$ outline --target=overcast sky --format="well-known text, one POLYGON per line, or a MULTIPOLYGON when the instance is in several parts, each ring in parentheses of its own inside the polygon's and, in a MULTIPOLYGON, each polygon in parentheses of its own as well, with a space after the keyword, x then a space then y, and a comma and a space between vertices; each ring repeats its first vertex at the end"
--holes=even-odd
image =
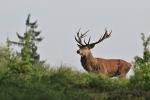
POLYGON ((92 51, 93 55, 97 57, 112 58, 120 58, 126 60, 130 62, 133 61, 134 56, 137 55, 142 56, 142 49, 141 32, 146 33, 146 35, 150 35, 150 0, 0 0, 0 42, 2 46, 7 36, 13 40, 17 40, 16 32, 23 34, 25 31, 25 21, 29 12, 31 15, 31 20, 38 20, 39 30, 42 30, 41 36, 45 38, 39 45, 39 52, 41 55, 41 59, 47 60, 50 65, 58 65, 62 63, 69 64, 79 69, 83 69, 80 63, 80 56, 76 54, 78 48, 74 39, 74 36, 80 27, 84 31, 89 30, 91 31, 87 34, 92 37, 90 41, 96 41, 104 32, 105 26, 109 30, 113 31, 111 37, 103 42, 95 46, 95 47, 92 51))

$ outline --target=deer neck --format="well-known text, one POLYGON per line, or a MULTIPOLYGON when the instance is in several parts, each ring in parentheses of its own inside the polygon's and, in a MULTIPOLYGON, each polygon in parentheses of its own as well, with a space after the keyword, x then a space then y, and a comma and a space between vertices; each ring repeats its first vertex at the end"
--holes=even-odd
POLYGON ((85 70, 87 70, 89 72, 93 71, 94 66, 95 66, 97 61, 95 57, 94 59, 94 57, 90 51, 86 56, 81 57, 81 63, 85 70))

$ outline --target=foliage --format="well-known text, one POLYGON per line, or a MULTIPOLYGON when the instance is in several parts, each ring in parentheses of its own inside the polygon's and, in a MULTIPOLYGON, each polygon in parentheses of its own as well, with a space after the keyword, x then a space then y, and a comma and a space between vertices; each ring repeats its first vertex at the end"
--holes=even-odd
POLYGON ((15 71, 16 74, 16 72, 19 73, 31 73, 32 71, 32 65, 37 63, 40 62, 40 56, 37 52, 37 48, 36 43, 42 41, 42 38, 41 37, 37 37, 39 36, 41 32, 40 31, 36 31, 37 25, 37 21, 33 22, 30 22, 30 14, 29 14, 27 19, 26 22, 26 33, 25 31, 24 36, 21 36, 18 32, 17 35, 18 39, 19 37, 19 42, 11 41, 8 39, 7 41, 8 47, 13 44, 16 45, 17 45, 22 48, 21 51, 21 53, 18 53, 15 55, 13 60, 11 60, 11 62, 10 66, 11 70, 15 71))
POLYGON ((0 47, 0 64, 4 66, 7 65, 10 58, 10 56, 11 52, 10 52, 9 48, 5 47, 0 47))
MULTIPOLYGON (((135 78, 135 76, 129 80, 111 79, 110 79, 99 74, 89 73, 72 70, 70 66, 63 65, 54 67, 55 68, 50 68, 50 66, 45 64, 39 63, 34 64, 33 71, 33 73, 29 76, 31 77, 26 77, 22 74, 12 73, 8 71, 13 69, 8 68, 8 65, 10 66, 10 64, 2 64, 4 62, 0 62, 0 100, 32 100, 85 100, 145 100, 149 98, 150 94, 149 83, 144 82, 146 79, 141 78, 139 73, 135 78)), ((18 59, 15 55, 15 57, 11 57, 12 61, 17 64, 12 66, 18 66, 19 60, 19 56, 18 59)), ((4 60, 4 56, 1 56, 0 58, 4 60)), ((1 51, 5 51, 5 47, 4 49, 0 50, 1 55, 1 51)), ((7 50, 6 53, 10 54, 7 50)))
MULTIPOLYGON (((0 64, 0 95, 0 100, 13 100, 11 99, 20 100, 78 100, 131 100, 148 100, 149 97, 150 99, 150 90, 148 80, 145 79, 147 78, 140 77, 138 77, 142 75, 138 74, 135 74, 137 75, 128 80, 114 79, 110 79, 106 77, 99 74, 82 72, 74 70, 72 70, 70 66, 64 65, 58 66, 51 68, 50 67, 50 66, 45 64, 39 63, 34 64, 33 70, 32 74, 28 77, 21 74, 8 72, 13 69, 7 67, 14 63, 12 63, 3 65, 1 61, 0 64), (4 72, 6 73, 1 73, 4 72)), ((17 65, 12 65, 15 66, 19 66, 19 60, 20 58, 16 56, 12 57, 9 58, 12 60, 5 59, 5 60, 10 62, 12 61, 17 65)), ((11 54, 7 51, 5 51, 5 47, 4 49, 0 50, 0 55, 2 50, 6 52, 2 54, 11 54)), ((1 56, 0 58, 2 59, 6 56, 1 56)))
POLYGON ((142 38, 144 50, 143 51, 143 57, 142 58, 138 56, 135 57, 135 63, 134 64, 135 68, 135 72, 136 76, 135 77, 139 76, 140 77, 144 79, 146 81, 144 82, 149 82, 150 84, 150 51, 148 47, 150 44, 150 36, 146 38, 144 34, 142 32, 141 36, 142 34, 141 40, 142 38))
POLYGON ((134 87, 135 83, 131 83, 127 80, 109 79, 100 75, 91 73, 82 72, 76 71, 71 69, 70 66, 62 65, 60 67, 54 68, 50 68, 46 65, 36 65, 34 72, 31 77, 26 80, 23 79, 25 78, 19 78, 17 77, 19 76, 10 74, 7 78, 6 76, 4 80, 0 80, 0 89, 1 87, 0 94, 0 99, 3 100, 9 100, 13 99, 18 100, 78 100, 129 100, 144 100, 148 98, 149 98, 150 91, 145 92, 142 88, 140 94, 137 93, 139 92, 137 87, 134 87))
POLYGON ((8 66, 10 59, 11 51, 6 47, 4 47, 0 46, 0 73, 1 75, 5 74, 8 70, 8 67, 5 66, 8 66))
MULTIPOLYGON (((22 36, 18 33, 17 32, 17 36, 19 40, 19 42, 11 41, 9 40, 7 41, 9 46, 13 44, 15 45, 19 45, 17 46, 22 47, 21 55, 23 60, 25 59, 28 60, 24 57, 27 56, 23 53, 25 52, 29 51, 28 52, 30 55, 31 56, 30 59, 27 59, 31 62, 33 63, 31 64, 38 62, 40 60, 40 56, 37 52, 37 47, 36 45, 37 43, 42 41, 43 39, 44 38, 40 37, 39 36, 41 32, 40 31, 36 31, 37 27, 38 27, 37 22, 38 21, 32 22, 30 22, 30 14, 29 14, 27 19, 26 22, 26 33, 25 31, 24 36, 22 36)), ((28 56, 27 58, 29 58, 28 56)))
POLYGON ((150 51, 148 47, 150 43, 150 36, 146 38, 144 34, 143 33, 141 34, 142 36, 141 38, 143 42, 143 48, 144 46, 143 53, 143 57, 136 56, 135 58, 134 65, 135 69, 134 70, 135 73, 134 78, 133 76, 130 80, 130 83, 132 83, 131 86, 130 86, 133 91, 135 91, 135 95, 141 96, 142 95, 148 93, 149 96, 150 94, 150 84, 149 86, 150 82, 150 51))
POLYGON ((135 58, 135 62, 134 66, 135 68, 139 68, 140 66, 140 69, 143 69, 144 66, 150 66, 150 52, 149 48, 150 42, 150 36, 146 38, 144 34, 145 33, 141 33, 142 37, 141 38, 143 42, 143 48, 144 46, 143 53, 143 57, 136 56, 135 58))

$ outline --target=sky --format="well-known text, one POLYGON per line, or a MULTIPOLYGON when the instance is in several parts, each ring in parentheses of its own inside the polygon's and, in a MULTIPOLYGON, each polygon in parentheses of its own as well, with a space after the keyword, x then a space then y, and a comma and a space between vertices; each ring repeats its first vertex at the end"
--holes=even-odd
POLYGON ((4 45, 7 37, 8 37, 12 40, 17 40, 16 32, 23 34, 25 31, 25 21, 29 12, 31 15, 31 20, 33 21, 38 20, 38 25, 39 25, 38 29, 42 31, 41 35, 45 39, 37 45, 39 46, 38 51, 40 54, 42 60, 46 60, 47 63, 52 66, 56 65, 65 64, 71 65, 75 69, 83 70, 83 69, 80 63, 80 56, 76 54, 78 47, 74 37, 80 27, 82 32, 89 30, 88 36, 91 36, 91 41, 97 41, 100 36, 104 34, 106 27, 109 31, 112 30, 112 34, 110 38, 105 40, 101 43, 96 45, 92 52, 95 57, 108 58, 112 58, 116 59, 118 58, 123 59, 129 62, 135 61, 134 60, 135 55, 142 56, 142 52, 143 48, 142 49, 141 33, 145 33, 147 37, 150 33, 150 5, 149 7, 150 1, 148 0, 0 0, 0 45, 4 45))

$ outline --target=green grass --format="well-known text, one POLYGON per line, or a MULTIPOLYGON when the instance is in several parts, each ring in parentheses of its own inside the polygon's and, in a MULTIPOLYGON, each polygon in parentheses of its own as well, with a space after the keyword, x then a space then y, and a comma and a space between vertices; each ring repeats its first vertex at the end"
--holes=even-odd
POLYGON ((110 79, 106 77, 103 77, 100 75, 92 73, 78 72, 80 71, 73 70, 68 66, 62 65, 58 68, 52 68, 37 66, 34 67, 34 71, 31 76, 25 76, 28 78, 24 78, 24 76, 23 75, 11 74, 5 70, 5 72, 1 73, 0 74, 0 100, 148 100, 150 93, 150 89, 145 90, 145 88, 140 88, 139 90, 136 86, 135 78, 128 80, 114 79, 110 79))

